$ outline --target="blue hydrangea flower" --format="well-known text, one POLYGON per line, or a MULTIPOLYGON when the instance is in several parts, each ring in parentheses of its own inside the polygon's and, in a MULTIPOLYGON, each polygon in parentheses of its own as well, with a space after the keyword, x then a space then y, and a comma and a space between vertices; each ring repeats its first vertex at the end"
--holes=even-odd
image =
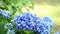
POLYGON ((37 31, 41 33, 39 34, 50 34, 50 29, 52 25, 53 27, 53 22, 51 18, 47 16, 46 16, 42 18, 40 23, 41 23, 40 27, 40 31, 37 31))
POLYGON ((0 10, 0 14, 1 16, 0 17, 3 16, 6 18, 10 18, 10 12, 8 11, 0 10))
POLYGON ((15 34, 14 30, 9 30, 8 29, 7 34, 15 34))
POLYGON ((47 25, 53 26, 53 21, 50 17, 46 16, 42 18, 41 21, 43 23, 47 25))
POLYGON ((14 26, 10 23, 8 23, 3 27, 8 30, 8 29, 12 29, 13 27, 14 26))
POLYGON ((40 34, 50 34, 50 28, 53 24, 53 20, 52 22, 51 18, 47 17, 48 16, 41 18, 38 17, 34 14, 32 14, 28 12, 21 14, 15 17, 13 20, 16 24, 16 28, 19 30, 33 30, 39 33, 40 34))

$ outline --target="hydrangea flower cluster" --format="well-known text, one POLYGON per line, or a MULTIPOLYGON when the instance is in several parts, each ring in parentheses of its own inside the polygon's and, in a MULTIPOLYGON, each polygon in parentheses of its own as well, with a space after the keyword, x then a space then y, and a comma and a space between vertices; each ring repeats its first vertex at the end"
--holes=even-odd
POLYGON ((47 17, 48 16, 41 18, 38 17, 34 14, 32 14, 28 12, 27 12, 23 14, 21 14, 15 17, 13 21, 16 23, 16 28, 19 30, 32 30, 38 32, 38 34, 50 34, 50 33, 49 30, 50 32, 50 27, 53 26, 53 22, 51 18, 47 17))
POLYGON ((7 34, 15 34, 14 30, 9 30, 8 29, 7 34))
POLYGON ((13 28, 13 25, 11 23, 7 23, 4 27, 5 29, 9 30, 13 28))
POLYGON ((42 18, 40 24, 41 22, 40 29, 37 31, 40 32, 40 34, 50 34, 50 29, 53 25, 53 21, 50 17, 46 16, 42 18), (39 31, 39 30, 40 30, 41 31, 39 31))
POLYGON ((4 10, 0 10, 0 17, 4 16, 6 18, 10 18, 10 12, 8 11, 5 12, 4 10))

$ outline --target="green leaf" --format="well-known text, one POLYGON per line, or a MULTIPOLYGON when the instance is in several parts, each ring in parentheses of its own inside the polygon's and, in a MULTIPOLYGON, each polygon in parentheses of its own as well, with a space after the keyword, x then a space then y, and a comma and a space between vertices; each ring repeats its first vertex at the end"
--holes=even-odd
POLYGON ((5 23, 0 23, 0 34, 6 34, 7 30, 4 29, 4 27, 5 23))

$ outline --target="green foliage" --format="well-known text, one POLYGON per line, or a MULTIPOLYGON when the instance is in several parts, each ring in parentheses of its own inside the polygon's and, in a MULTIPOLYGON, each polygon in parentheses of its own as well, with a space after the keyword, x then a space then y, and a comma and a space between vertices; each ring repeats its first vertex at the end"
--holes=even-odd
POLYGON ((31 8, 32 6, 32 9, 34 5, 32 1, 33 0, 0 0, 0 9, 4 9, 8 10, 12 13, 14 14, 16 11, 20 11, 22 13, 21 9, 24 7, 28 7, 31 8), (30 4, 30 5, 29 6, 29 4, 30 4))
POLYGON ((2 34, 6 34, 7 30, 4 29, 4 24, 6 23, 2 22, 2 24, 0 21, 0 33, 2 34))

